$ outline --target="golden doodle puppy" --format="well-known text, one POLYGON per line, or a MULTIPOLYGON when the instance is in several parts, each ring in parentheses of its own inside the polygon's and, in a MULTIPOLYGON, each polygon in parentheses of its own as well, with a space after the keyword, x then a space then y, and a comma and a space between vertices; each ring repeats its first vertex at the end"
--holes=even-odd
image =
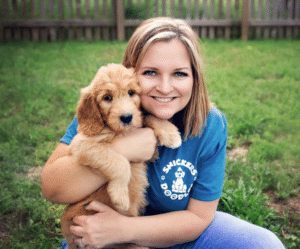
POLYGON ((151 115, 144 117, 140 109, 140 88, 135 74, 133 69, 128 69, 121 65, 117 64, 110 64, 100 68, 89 86, 82 89, 80 99, 77 107, 78 129, 78 133, 75 137, 70 145, 70 150, 72 155, 77 161, 82 166, 92 167, 97 170, 107 179, 107 183, 89 196, 77 203, 67 206, 61 220, 61 224, 62 232, 67 241, 70 249, 76 248, 74 238, 69 229, 74 217, 80 215, 93 214, 92 212, 85 209, 85 205, 93 200, 96 200, 110 206, 117 211, 125 215, 132 216, 138 216, 146 205, 145 195, 145 190, 148 184, 146 173, 146 164, 129 162, 125 157, 110 149, 109 143, 118 136, 131 129, 144 126, 150 127, 153 129, 159 144, 173 148, 179 147, 181 143, 181 138, 177 128, 171 123, 165 120, 160 120, 151 115))

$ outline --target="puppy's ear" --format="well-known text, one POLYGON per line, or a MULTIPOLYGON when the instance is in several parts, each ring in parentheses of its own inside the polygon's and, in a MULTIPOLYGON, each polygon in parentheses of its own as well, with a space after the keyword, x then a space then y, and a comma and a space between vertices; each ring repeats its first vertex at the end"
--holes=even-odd
POLYGON ((81 94, 79 102, 77 108, 77 115, 79 127, 78 126, 78 131, 88 136, 92 136, 96 135, 100 133, 104 126, 104 124, 100 113, 95 100, 92 94, 91 87, 86 87, 81 90, 81 94))

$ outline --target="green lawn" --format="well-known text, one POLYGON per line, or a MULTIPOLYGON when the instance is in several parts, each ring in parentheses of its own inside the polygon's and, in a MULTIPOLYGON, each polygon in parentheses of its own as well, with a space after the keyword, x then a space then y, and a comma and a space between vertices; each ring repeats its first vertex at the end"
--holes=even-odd
MULTIPOLYGON (((279 235, 284 242, 287 248, 297 248, 300 242, 299 213, 300 151, 300 41, 253 41, 245 43, 240 41, 203 41, 202 46, 204 55, 205 73, 211 99, 227 116, 229 127, 228 154, 239 149, 244 152, 242 157, 229 158, 227 165, 227 173, 224 193, 219 208, 257 224, 267 227, 279 235)), ((39 182, 29 177, 28 172, 43 165, 73 116, 80 88, 88 84, 99 66, 112 62, 121 62, 122 56, 126 43, 108 42, 88 43, 79 42, 51 43, 9 43, 0 45, 0 169, 1 190, 0 195, 0 248, 57 248, 61 239, 59 228, 59 218, 62 206, 50 204, 41 196, 39 182)))

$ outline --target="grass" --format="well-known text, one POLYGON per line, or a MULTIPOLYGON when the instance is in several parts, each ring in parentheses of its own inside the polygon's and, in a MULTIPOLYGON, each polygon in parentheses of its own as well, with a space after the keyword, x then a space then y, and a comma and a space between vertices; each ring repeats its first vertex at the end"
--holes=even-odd
MULTIPOLYGON (((226 181, 220 209, 231 213, 259 225, 267 227, 279 235, 289 249, 297 248, 300 242, 299 217, 286 207, 285 213, 278 213, 268 205, 271 200, 267 193, 273 193, 277 202, 283 202, 292 198, 299 198, 299 188, 300 108, 299 104, 300 90, 300 66, 299 62, 300 48, 300 41, 253 41, 245 43, 238 41, 203 41, 202 46, 205 59, 205 73, 211 98, 227 116, 229 128, 228 151, 245 145, 249 149, 246 159, 228 160, 226 181)), ((9 43, 0 45, 0 103, 1 107, 0 120, 0 180, 1 184, 0 199, 0 248, 58 248, 61 238, 59 227, 59 217, 63 206, 51 204, 42 198, 38 180, 31 180, 27 175, 29 169, 43 165, 73 116, 80 88, 88 84, 99 66, 111 62, 120 62, 126 44, 114 42, 85 43, 81 42, 67 42, 63 43, 9 43)))

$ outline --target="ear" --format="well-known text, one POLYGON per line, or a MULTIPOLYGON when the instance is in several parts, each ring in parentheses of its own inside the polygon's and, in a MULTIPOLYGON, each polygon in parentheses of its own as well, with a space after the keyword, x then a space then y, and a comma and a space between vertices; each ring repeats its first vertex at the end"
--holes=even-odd
POLYGON ((104 126, 104 124, 100 113, 98 108, 97 107, 96 101, 93 96, 92 93, 91 87, 86 87, 81 90, 81 94, 79 102, 77 108, 77 115, 79 127, 78 126, 78 131, 88 136, 92 136, 96 135, 100 133, 104 126))

